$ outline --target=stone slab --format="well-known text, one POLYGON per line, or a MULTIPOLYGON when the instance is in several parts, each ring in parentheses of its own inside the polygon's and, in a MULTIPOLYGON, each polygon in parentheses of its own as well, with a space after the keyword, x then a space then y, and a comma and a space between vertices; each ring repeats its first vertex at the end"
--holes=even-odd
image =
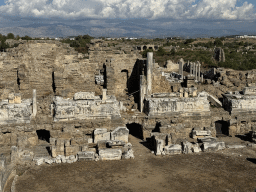
POLYGON ((78 159, 79 161, 88 160, 94 160, 95 158, 95 152, 89 151, 85 151, 83 152, 78 152, 77 157, 78 155, 78 159))
POLYGON ((120 149, 103 149, 99 150, 99 159, 102 160, 121 160, 122 154, 122 150, 120 149))

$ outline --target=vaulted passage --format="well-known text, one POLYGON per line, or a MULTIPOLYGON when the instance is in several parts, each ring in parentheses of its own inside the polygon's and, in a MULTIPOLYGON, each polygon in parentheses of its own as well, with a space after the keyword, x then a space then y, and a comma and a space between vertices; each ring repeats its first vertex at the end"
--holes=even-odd
POLYGON ((129 129, 129 133, 137 138, 141 139, 141 140, 145 139, 143 137, 143 130, 142 125, 136 123, 132 123, 130 124, 126 124, 127 128, 129 129))
POLYGON ((38 139, 43 140, 49 142, 50 136, 50 131, 44 130, 37 130, 36 133, 37 131, 38 139))
POLYGON ((221 121, 223 120, 217 121, 215 122, 216 132, 216 136, 220 137, 223 136, 228 136, 229 134, 229 130, 228 132, 229 125, 227 121, 223 121, 221 121))

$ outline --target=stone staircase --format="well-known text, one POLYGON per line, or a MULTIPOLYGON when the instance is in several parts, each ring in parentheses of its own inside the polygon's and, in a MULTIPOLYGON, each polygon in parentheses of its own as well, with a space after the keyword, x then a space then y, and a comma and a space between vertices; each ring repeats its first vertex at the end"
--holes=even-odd
POLYGON ((41 145, 35 146, 34 151, 33 149, 34 153, 34 158, 45 157, 50 157, 50 155, 47 149, 47 148, 51 146, 48 144, 43 144, 41 145))

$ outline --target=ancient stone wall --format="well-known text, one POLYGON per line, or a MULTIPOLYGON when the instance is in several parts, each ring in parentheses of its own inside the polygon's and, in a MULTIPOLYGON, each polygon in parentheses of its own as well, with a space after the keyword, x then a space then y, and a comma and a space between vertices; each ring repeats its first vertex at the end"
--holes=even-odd
POLYGON ((199 97, 184 98, 180 97, 166 98, 146 98, 146 102, 145 109, 146 113, 150 116, 165 114, 178 113, 201 113, 210 112, 210 107, 208 99, 207 101, 207 96, 201 95, 197 96, 199 97))
MULTIPOLYGON (((1 83, 0 87, 2 93, 13 91, 16 92, 20 92, 23 98, 31 98, 32 89, 37 89, 39 97, 44 97, 53 94, 65 97, 72 97, 75 92, 82 91, 95 91, 94 73, 97 67, 95 63, 91 64, 88 60, 78 57, 78 53, 74 49, 69 47, 69 45, 61 43, 57 41, 28 41, 27 43, 21 44, 15 48, 9 49, 6 53, 2 53, 0 57, 0 63, 1 83)), ((5 95, 3 93, 1 99, 5 99, 5 95)))

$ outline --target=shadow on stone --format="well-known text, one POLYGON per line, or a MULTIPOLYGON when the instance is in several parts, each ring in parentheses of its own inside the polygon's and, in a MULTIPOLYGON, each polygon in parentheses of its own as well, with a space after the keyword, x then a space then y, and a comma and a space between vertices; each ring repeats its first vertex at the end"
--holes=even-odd
POLYGON ((255 164, 256 164, 256 158, 247 158, 247 160, 255 164))

